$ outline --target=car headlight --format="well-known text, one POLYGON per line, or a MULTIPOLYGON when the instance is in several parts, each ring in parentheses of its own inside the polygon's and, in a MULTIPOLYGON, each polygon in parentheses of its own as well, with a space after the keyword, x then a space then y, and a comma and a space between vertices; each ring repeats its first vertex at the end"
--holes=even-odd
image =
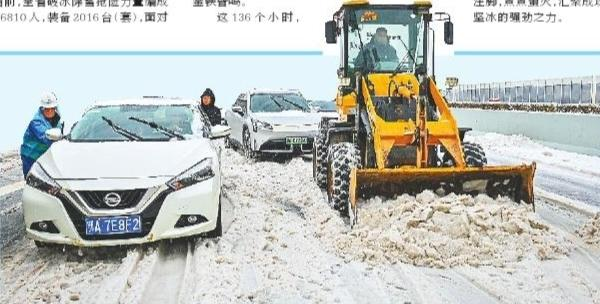
POLYGON ((49 176, 47 172, 36 162, 32 167, 28 174, 26 178, 26 184, 34 188, 47 193, 54 196, 60 192, 61 187, 57 184, 53 178, 49 176))
POLYGON ((168 182, 167 181, 167 185, 172 189, 176 191, 180 190, 193 185, 207 180, 215 176, 212 166, 213 162, 212 158, 206 158, 187 170, 182 173, 168 182))
POLYGON ((260 129, 263 130, 273 130, 273 128, 271 124, 257 120, 252 119, 253 129, 254 132, 258 132, 256 131, 260 129))

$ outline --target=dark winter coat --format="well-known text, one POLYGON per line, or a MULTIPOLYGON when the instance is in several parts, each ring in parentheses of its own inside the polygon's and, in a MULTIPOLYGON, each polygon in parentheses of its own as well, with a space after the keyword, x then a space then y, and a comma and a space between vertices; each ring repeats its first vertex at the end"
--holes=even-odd
POLYGON ((364 50, 360 51, 358 55, 354 60, 355 68, 359 69, 365 66, 365 54, 368 63, 368 67, 374 66, 378 61, 382 62, 387 61, 398 61, 399 59, 395 48, 388 43, 384 44, 380 44, 376 43, 373 38, 366 46, 365 44, 364 50), (375 56, 373 50, 376 50, 377 58, 375 56))
POLYGON ((219 125, 221 124, 222 118, 221 113, 221 109, 215 106, 215 103, 216 99, 214 94, 211 89, 208 89, 202 94, 201 99, 206 96, 210 96, 211 98, 211 104, 207 106, 206 106, 200 101, 201 102, 201 106, 200 107, 208 117, 210 122, 212 126, 219 125))

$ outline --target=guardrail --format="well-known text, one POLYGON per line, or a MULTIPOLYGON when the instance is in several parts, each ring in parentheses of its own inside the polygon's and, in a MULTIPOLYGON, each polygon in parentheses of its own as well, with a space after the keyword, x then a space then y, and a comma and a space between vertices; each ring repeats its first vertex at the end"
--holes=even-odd
POLYGON ((582 105, 596 105, 600 104, 600 76, 590 76, 586 77, 581 77, 525 81, 494 83, 468 84, 458 86, 447 92, 446 97, 454 102, 471 102, 486 103, 490 102, 517 103, 539 103, 569 105, 577 104, 582 105))

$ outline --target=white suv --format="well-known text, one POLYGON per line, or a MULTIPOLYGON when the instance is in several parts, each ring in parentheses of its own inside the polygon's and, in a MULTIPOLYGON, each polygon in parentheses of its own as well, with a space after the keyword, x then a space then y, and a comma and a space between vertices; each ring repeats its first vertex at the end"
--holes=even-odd
POLYGON ((45 133, 51 140, 58 140, 37 162, 27 176, 23 197, 23 207, 27 234, 39 245, 50 243, 80 246, 107 246, 137 244, 166 239, 186 237, 205 233, 213 237, 221 235, 221 180, 219 148, 211 140, 229 135, 229 128, 222 126, 211 127, 194 100, 154 98, 100 102, 88 109, 69 134, 63 138, 54 129, 45 133))
POLYGON ((255 90, 240 94, 233 107, 225 112, 225 119, 231 128, 231 135, 227 143, 242 148, 248 158, 253 158, 262 153, 277 154, 289 154, 293 153, 302 154, 311 153, 314 139, 317 132, 320 116, 317 112, 312 114, 305 98, 296 90, 255 90))

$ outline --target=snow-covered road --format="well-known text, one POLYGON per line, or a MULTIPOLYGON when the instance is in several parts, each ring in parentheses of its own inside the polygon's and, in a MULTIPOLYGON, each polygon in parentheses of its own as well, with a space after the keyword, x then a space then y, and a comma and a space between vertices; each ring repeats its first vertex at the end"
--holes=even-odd
MULTIPOLYGON (((587 217, 571 209, 537 200, 536 214, 509 203, 481 198, 475 200, 458 197, 437 198, 424 194, 417 198, 403 197, 396 200, 371 200, 362 204, 360 225, 351 233, 344 221, 327 204, 321 192, 311 181, 311 164, 298 158, 284 163, 269 162, 249 163, 238 153, 228 150, 223 152, 224 190, 231 205, 227 212, 231 217, 226 233, 219 240, 199 240, 194 243, 179 241, 100 252, 91 252, 82 258, 69 251, 37 250, 32 242, 19 233, 3 234, 10 230, 22 231, 22 221, 7 222, 4 213, 0 220, 2 239, 16 238, 2 249, 0 280, 1 303, 281 303, 600 303, 600 244, 586 242, 575 232, 588 221, 587 217), (472 250, 472 254, 445 266, 443 255, 456 250, 456 256, 469 249, 475 242, 488 251, 472 250), (470 230, 470 236, 459 242, 448 242, 446 229, 461 234, 462 229, 470 230), (454 224, 451 209, 468 218, 452 230, 445 224, 454 224), (428 216, 408 225, 400 221, 404 216, 419 217, 423 214, 428 216), (427 245, 409 237, 413 233, 432 240, 427 245), (498 217, 493 214, 514 220, 513 225, 497 224, 498 217), (414 254, 406 255, 402 249, 388 247, 394 243, 414 254), (478 207, 480 203, 494 206, 490 210, 478 207), (393 239, 404 232, 405 238, 393 239), (436 250, 438 255, 425 251, 436 250)), ((484 145, 492 161, 533 160, 538 161, 538 171, 561 177, 560 169, 576 175, 594 174, 600 165, 599 159, 571 154, 567 165, 547 160, 550 155, 562 160, 564 153, 539 146, 527 146, 527 139, 490 134, 474 134, 469 138, 484 145)), ((574 199, 593 204, 600 199, 593 191, 594 182, 583 178, 578 184, 587 191, 566 188, 559 183, 542 183, 536 179, 536 185, 574 199), (585 193, 580 197, 569 193, 585 193)), ((11 208, 19 213, 19 191, 0 197, 0 210, 11 208)), ((7 170, 12 179, 1 177, 0 188, 19 182, 18 164, 7 170)))
POLYGON ((536 188, 589 204, 600 208, 600 158, 555 149, 543 145, 523 136, 511 136, 489 133, 474 133, 467 134, 466 140, 471 140, 482 144, 488 156, 488 161, 492 164, 504 164, 530 162, 535 161, 537 165, 535 180, 536 188))

